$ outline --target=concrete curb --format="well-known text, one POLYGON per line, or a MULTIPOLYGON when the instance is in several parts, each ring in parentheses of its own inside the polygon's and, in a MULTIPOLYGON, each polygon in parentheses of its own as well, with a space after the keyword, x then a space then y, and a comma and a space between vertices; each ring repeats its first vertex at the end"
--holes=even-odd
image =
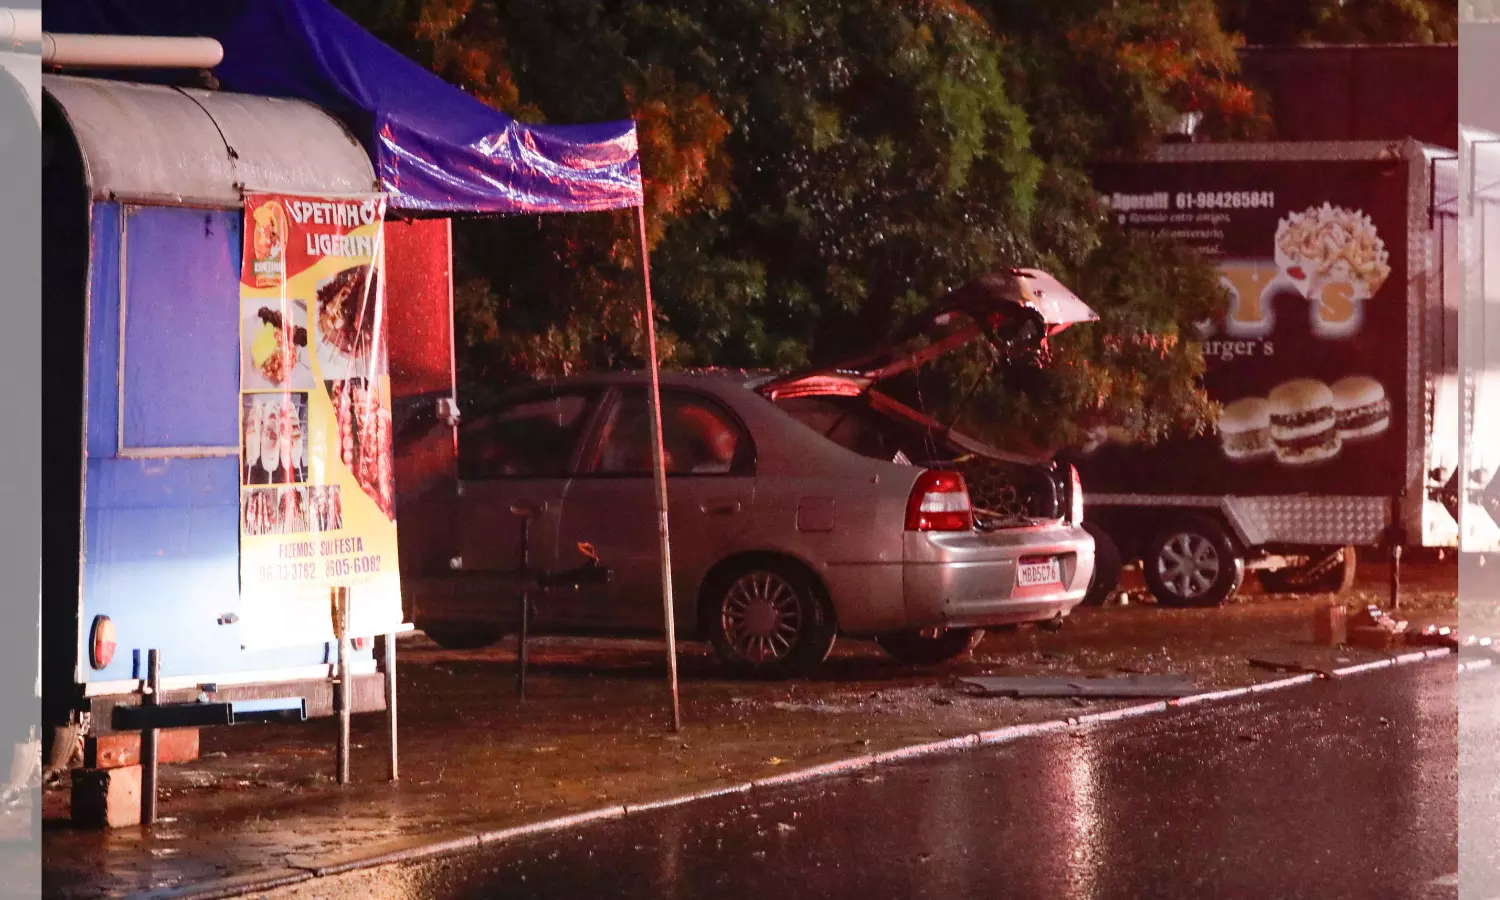
POLYGON ((621 818, 626 815, 627 810, 624 805, 606 807, 594 810, 518 826, 480 832, 477 836, 477 845, 490 845, 510 840, 553 832, 593 822, 621 818))
POLYGON ((635 804, 626 804, 626 814, 630 815, 678 806, 693 802, 736 794, 749 792, 754 786, 751 781, 731 786, 707 789, 675 796, 661 800, 635 804))
MULTIPOLYGON (((386 865, 437 858, 522 838, 551 833, 589 823, 619 819, 714 798, 780 788, 949 751, 960 751, 1015 742, 1031 736, 1105 724, 1220 700, 1240 698, 1324 680, 1320 673, 1308 673, 1242 687, 1186 696, 1070 718, 1011 726, 834 761, 728 786, 705 789, 646 803, 617 805, 514 827, 481 832, 327 867, 290 872, 283 869, 254 881, 254 876, 231 878, 201 886, 196 891, 179 887, 135 894, 132 900, 224 900, 288 886, 326 876, 386 865)), ((1343 677, 1455 655, 1449 648, 1434 648, 1332 670, 1332 676, 1343 677)), ((1458 665, 1460 671, 1491 665, 1488 659, 1458 665)))

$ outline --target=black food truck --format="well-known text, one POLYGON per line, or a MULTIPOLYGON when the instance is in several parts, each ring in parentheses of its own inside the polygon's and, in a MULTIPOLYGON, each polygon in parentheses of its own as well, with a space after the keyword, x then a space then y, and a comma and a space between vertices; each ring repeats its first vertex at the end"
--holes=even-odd
POLYGON ((1263 586, 1276 591, 1341 591, 1352 582, 1357 547, 1452 547, 1458 544, 1459 401, 1458 358, 1458 156, 1454 151, 1408 141, 1167 144, 1146 161, 1103 166, 1095 183, 1119 225, 1190 245, 1215 263, 1230 301, 1225 316, 1198 329, 1206 361, 1204 387, 1223 412, 1216 430, 1145 446, 1130 443, 1123 429, 1100 429, 1077 456, 1088 503, 1087 521, 1100 546, 1100 567, 1090 599, 1101 603, 1117 586, 1122 564, 1139 560, 1149 590, 1164 605, 1218 605, 1237 593, 1248 569, 1259 569, 1263 586))

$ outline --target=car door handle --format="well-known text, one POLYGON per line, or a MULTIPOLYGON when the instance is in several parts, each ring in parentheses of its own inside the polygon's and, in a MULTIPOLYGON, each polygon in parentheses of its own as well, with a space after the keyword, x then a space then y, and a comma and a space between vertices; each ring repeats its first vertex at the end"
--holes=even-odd
POLYGON ((703 512, 710 515, 735 515, 743 509, 741 501, 729 499, 706 500, 700 507, 703 512))
POLYGON ((548 506, 547 501, 517 501, 510 506, 510 511, 513 516, 524 519, 536 518, 547 510, 548 506))

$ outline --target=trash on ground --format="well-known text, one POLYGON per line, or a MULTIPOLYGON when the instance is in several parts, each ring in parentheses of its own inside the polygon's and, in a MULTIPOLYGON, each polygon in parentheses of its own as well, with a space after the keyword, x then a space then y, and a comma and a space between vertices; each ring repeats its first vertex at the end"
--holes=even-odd
POLYGON ((1311 673, 1330 679, 1337 677, 1335 673, 1328 669, 1299 661, 1264 659, 1266 658, 1250 658, 1246 661, 1251 667, 1278 672, 1311 673))
POLYGON ((1405 641, 1408 645, 1417 646, 1445 647, 1455 651, 1459 649, 1459 640, 1455 631, 1447 626, 1440 626, 1430 625, 1417 632, 1407 632, 1405 641))
POLYGON ((1177 697, 1192 693, 1198 688, 1193 680, 1177 675, 1125 675, 1108 677, 1006 676, 967 677, 959 679, 960 683, 979 689, 982 696, 1007 696, 1027 698, 1060 697, 1130 698, 1147 697, 1177 697))
POLYGON ((1374 650, 1387 650, 1396 647, 1402 640, 1409 623, 1404 620, 1398 620, 1381 610, 1377 605, 1372 604, 1353 614, 1349 620, 1348 643, 1354 646, 1374 650))

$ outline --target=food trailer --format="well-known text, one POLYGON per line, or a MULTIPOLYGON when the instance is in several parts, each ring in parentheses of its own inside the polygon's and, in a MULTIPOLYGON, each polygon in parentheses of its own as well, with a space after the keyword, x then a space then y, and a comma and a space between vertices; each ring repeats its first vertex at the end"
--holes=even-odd
MULTIPOLYGON (((241 297, 246 183, 276 193, 366 196, 379 192, 365 151, 340 122, 306 102, 49 74, 44 80, 44 511, 44 693, 50 725, 83 725, 96 735, 115 728, 114 706, 140 703, 152 649, 160 659, 160 702, 294 700, 311 716, 332 714, 336 641, 327 602, 298 619, 283 609, 250 602, 242 588, 245 539, 264 491, 274 490, 258 451, 250 462, 241 430, 266 395, 246 390, 256 354, 260 308, 282 304, 241 297)), ((367 637, 396 631, 400 618, 399 591, 383 599, 353 642, 349 662, 352 712, 384 709, 386 699, 367 637)), ((450 263, 441 246, 410 254, 403 245, 393 254, 401 280, 440 278, 450 263)), ((337 481, 332 472, 304 477, 306 466, 279 482, 290 486, 337 481)), ((299 531, 344 539, 350 532, 325 523, 299 531)), ((390 228, 386 240, 401 246, 407 230, 390 228)), ((299 425, 310 424, 305 389, 299 425)))
MULTIPOLYGON (((1280 590, 1336 591, 1348 588, 1354 572, 1355 547, 1457 547, 1459 536, 1459 383, 1458 153, 1402 139, 1375 141, 1175 144, 1162 147, 1148 160, 1101 166, 1095 181, 1117 222, 1130 231, 1171 239, 1198 251, 1217 268, 1230 302, 1224 317, 1191 337, 1202 342, 1206 364, 1203 383, 1211 399, 1225 406, 1216 431, 1143 446, 1109 433, 1098 435, 1078 464, 1088 492, 1091 525, 1117 563, 1141 560, 1148 585, 1160 603, 1216 606, 1234 596, 1248 568, 1260 569, 1262 583, 1280 590)), ((1097 593, 1113 587, 1102 577, 1097 593)))
POLYGON ((454 460, 455 389, 450 216, 640 208, 641 182, 633 122, 557 127, 525 125, 485 106, 384 45, 321 0, 291 0, 164 9, 158 4, 81 0, 48 6, 46 28, 106 36, 177 36, 223 47, 211 75, 134 64, 128 80, 53 72, 44 78, 45 314, 44 705, 57 763, 81 733, 346 714, 385 709, 394 697, 392 635, 403 628, 399 572, 420 553, 421 534, 398 531, 399 510, 446 482, 454 460), (380 663, 371 644, 385 636, 380 663))

